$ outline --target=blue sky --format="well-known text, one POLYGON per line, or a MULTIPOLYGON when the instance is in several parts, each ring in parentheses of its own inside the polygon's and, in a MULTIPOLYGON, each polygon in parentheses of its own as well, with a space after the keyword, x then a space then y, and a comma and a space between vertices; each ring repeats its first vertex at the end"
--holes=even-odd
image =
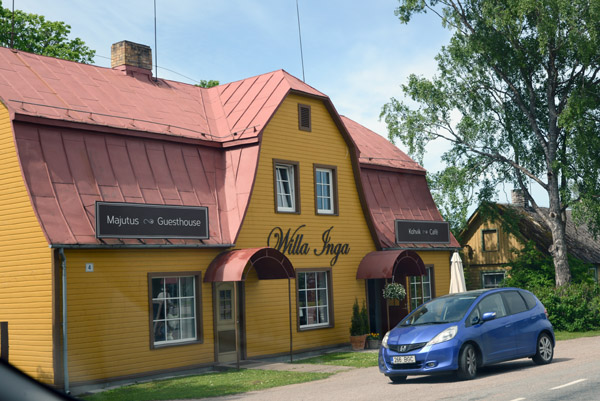
MULTIPOLYGON (((387 137, 385 124, 378 119, 381 108, 392 96, 402 97, 401 86, 412 73, 429 77, 436 71, 435 54, 449 41, 450 33, 441 27, 438 17, 432 14, 420 15, 407 25, 401 24, 394 13, 398 0, 343 1, 339 0, 298 0, 300 16, 306 82, 330 97, 338 112, 387 137)), ((184 0, 174 1, 156 0, 158 73, 158 77, 191 83, 204 79, 214 79, 225 83, 276 70, 283 69, 302 80, 302 70, 295 0, 230 0, 226 1, 184 0)), ((96 52, 95 63, 110 68, 110 45, 123 40, 150 45, 154 50, 154 0, 104 0, 98 1, 76 0, 15 0, 15 8, 43 15, 48 19, 63 21, 71 25, 71 36, 83 39, 96 52)), ((430 145, 424 163, 426 170, 435 171, 441 167, 439 160, 446 146, 442 142, 430 145)), ((499 193, 499 201, 506 202, 510 197, 509 188, 499 193)), ((12 8, 12 0, 3 0, 3 7, 12 8)), ((405 151, 401 143, 396 144, 405 151)))

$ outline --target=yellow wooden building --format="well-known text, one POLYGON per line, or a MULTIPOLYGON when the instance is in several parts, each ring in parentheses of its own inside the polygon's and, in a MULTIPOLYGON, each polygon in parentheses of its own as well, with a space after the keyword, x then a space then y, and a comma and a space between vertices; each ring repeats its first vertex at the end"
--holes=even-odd
MULTIPOLYGON (((552 237, 549 229, 528 204, 519 191, 512 191, 512 204, 500 204, 492 203, 478 208, 469 219, 466 227, 460 236, 463 247, 463 258, 468 289, 493 288, 500 286, 505 277, 510 274, 511 263, 517 256, 517 251, 521 250, 530 240, 542 254, 548 255, 552 242, 552 237)), ((576 225, 571 216, 571 211, 567 209, 566 238, 568 254, 592 266, 589 272, 597 282, 600 267, 600 241, 595 239, 585 225, 576 225)))
POLYGON ((368 303, 372 331, 382 332, 417 305, 449 291, 451 252, 458 247, 434 204, 426 184, 425 170, 380 136, 338 113, 327 96, 281 70, 208 89, 152 77, 148 47, 125 41, 113 46, 113 68, 107 69, 1 48, 0 96, 0 322, 8 322, 9 362, 37 379, 68 391, 71 386, 122 379, 348 344, 351 308, 355 300, 368 303), (389 280, 404 282, 410 295, 402 305, 387 305, 380 291, 389 280), (119 51, 140 54, 143 62, 119 63, 119 51))

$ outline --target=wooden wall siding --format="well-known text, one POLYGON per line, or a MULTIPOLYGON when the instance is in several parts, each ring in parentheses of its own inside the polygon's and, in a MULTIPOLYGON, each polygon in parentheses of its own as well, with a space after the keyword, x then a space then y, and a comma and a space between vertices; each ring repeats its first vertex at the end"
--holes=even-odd
POLYGON ((164 347, 151 350, 149 344, 148 272, 171 272, 202 271, 202 280, 207 267, 220 250, 169 249, 123 250, 67 250, 68 306, 68 356, 70 380, 75 383, 85 381, 96 380, 214 362, 212 292, 211 284, 202 283, 202 314, 205 343, 164 347), (94 263, 94 272, 85 272, 85 263, 94 263))
MULTIPOLYGON (((296 95, 289 95, 280 107, 264 131, 257 176, 248 211, 236 246, 241 248, 267 245, 267 237, 273 227, 280 227, 284 232, 305 225, 299 232, 303 235, 303 243, 310 244, 310 252, 306 255, 287 255, 296 268, 315 268, 330 267, 331 255, 315 256, 314 249, 321 250, 323 232, 333 226, 331 233, 332 243, 349 243, 350 251, 348 255, 340 255, 332 271, 334 317, 335 327, 303 331, 297 331, 295 284, 292 280, 292 301, 294 350, 298 350, 348 342, 351 308, 355 298, 362 302, 365 298, 364 280, 356 280, 356 270, 362 257, 375 249, 361 206, 355 182, 348 148, 335 123, 321 101, 296 95), (275 213, 273 179, 273 158, 299 162, 301 214, 275 213), (339 205, 339 216, 315 215, 313 163, 337 166, 339 205), (312 132, 301 131, 298 127, 298 103, 311 105, 312 132)), ((246 282, 246 307, 247 351, 248 357, 289 352, 288 287, 287 280, 258 281, 252 273, 246 282)))
POLYGON ((452 255, 452 251, 417 251, 426 266, 433 265, 434 269, 435 291, 435 298, 449 293, 450 283, 450 260, 452 255))
POLYGON ((511 249, 520 249, 523 245, 513 236, 505 232, 500 223, 496 222, 482 222, 479 218, 467 234, 467 238, 464 244, 470 246, 473 254, 472 258, 467 257, 467 262, 469 265, 486 266, 499 265, 503 263, 507 263, 512 259, 514 255, 511 249), (482 239, 482 230, 491 230, 496 228, 498 235, 498 251, 484 251, 482 239))
POLYGON ((8 111, 0 102, 0 321, 7 321, 9 333, 9 362, 33 377, 47 383, 52 383, 54 379, 53 365, 52 328, 52 253, 44 236, 30 203, 30 199, 23 181, 8 111))

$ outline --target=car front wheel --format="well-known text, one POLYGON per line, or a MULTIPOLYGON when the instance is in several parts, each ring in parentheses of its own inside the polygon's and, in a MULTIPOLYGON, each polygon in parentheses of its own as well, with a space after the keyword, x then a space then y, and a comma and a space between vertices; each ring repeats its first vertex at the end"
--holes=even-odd
POLYGON ((536 353, 533 358, 534 363, 541 365, 550 363, 553 358, 553 344, 551 339, 549 335, 543 332, 538 338, 536 348, 536 353))
POLYGON ((470 344, 466 344, 462 349, 459 355, 459 359, 458 363, 459 367, 457 372, 458 378, 465 380, 475 379, 477 372, 477 354, 475 348, 470 344))

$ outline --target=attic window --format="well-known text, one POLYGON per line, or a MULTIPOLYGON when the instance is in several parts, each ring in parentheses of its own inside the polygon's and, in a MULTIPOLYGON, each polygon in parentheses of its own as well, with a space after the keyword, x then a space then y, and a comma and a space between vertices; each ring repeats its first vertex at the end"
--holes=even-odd
POLYGON ((498 237, 498 233, 496 229, 483 229, 482 232, 482 245, 483 251, 492 251, 490 252, 498 251, 498 241, 499 243, 498 237))
POLYGON ((298 104, 299 127, 300 130, 307 131, 311 132, 311 110, 309 105, 298 104))

